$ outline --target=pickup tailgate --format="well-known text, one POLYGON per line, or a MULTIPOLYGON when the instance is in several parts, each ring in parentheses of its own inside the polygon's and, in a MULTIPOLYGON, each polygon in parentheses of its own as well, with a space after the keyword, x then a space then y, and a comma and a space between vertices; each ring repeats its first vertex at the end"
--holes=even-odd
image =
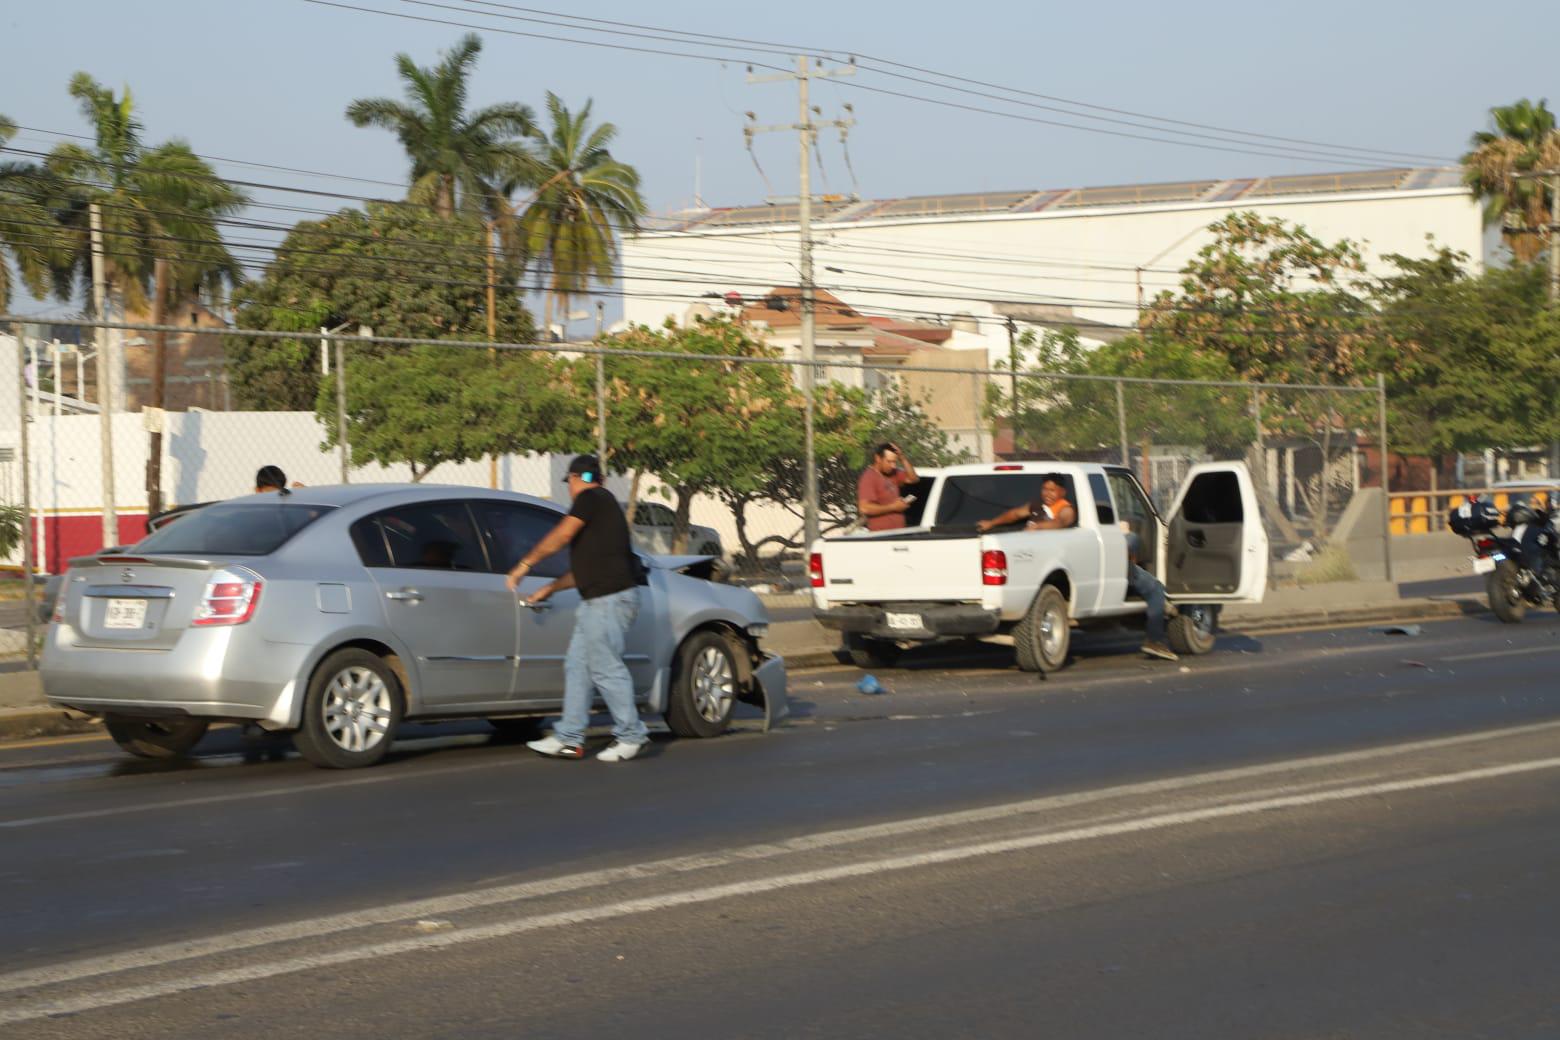
POLYGON ((887 538, 844 538, 825 540, 822 551, 823 575, 822 598, 831 603, 934 602, 979 602, 983 595, 980 537, 941 538, 924 536, 896 536, 887 538))

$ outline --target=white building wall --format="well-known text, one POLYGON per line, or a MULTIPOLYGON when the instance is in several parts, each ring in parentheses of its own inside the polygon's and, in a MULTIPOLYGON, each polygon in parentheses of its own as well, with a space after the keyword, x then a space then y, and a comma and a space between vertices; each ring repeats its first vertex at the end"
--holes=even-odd
MULTIPOLYGON (((854 307, 870 313, 953 317, 963 312, 985 319, 974 342, 987 348, 992 362, 1006 356, 1007 340, 991 300, 1072 306, 1076 317, 1119 326, 1132 326, 1136 313, 1135 268, 1142 266, 1145 296, 1178 286, 1177 271, 1211 239, 1205 228, 1232 213, 1249 211, 1302 226, 1325 243, 1347 238, 1361 245, 1369 271, 1380 273, 1386 253, 1423 257, 1442 244, 1467 253, 1477 265, 1483 253, 1482 221, 1476 201, 1465 190, 1442 188, 1235 200, 1231 203, 1186 203, 1085 208, 1027 214, 979 215, 815 224, 815 263, 820 285, 854 307)), ((795 284, 795 226, 649 233, 623 242, 627 320, 656 326, 669 317, 679 319, 700 294, 733 290, 754 296, 773 286, 795 284)))

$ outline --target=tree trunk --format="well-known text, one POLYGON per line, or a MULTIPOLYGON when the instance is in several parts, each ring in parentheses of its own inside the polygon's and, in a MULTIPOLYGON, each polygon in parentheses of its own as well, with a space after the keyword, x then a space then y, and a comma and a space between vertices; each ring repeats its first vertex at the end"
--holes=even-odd
POLYGON ((632 476, 626 509, 626 514, 631 527, 633 524, 641 489, 642 471, 636 470, 632 476))
POLYGON ((1321 483, 1319 491, 1319 504, 1315 525, 1315 534, 1318 542, 1324 542, 1328 536, 1330 527, 1330 499, 1331 455, 1333 427, 1333 412, 1331 395, 1324 400, 1323 418, 1324 424, 1322 444, 1322 460, 1321 483))
POLYGON ((687 552, 689 522, 693 492, 685 487, 675 488, 676 500, 672 537, 673 543, 672 550, 674 554, 683 554, 687 552))
POLYGON ((733 498, 728 503, 732 510, 736 532, 742 551, 743 557, 747 562, 747 566, 751 569, 755 566, 757 557, 756 547, 752 542, 746 529, 746 506, 750 503, 750 498, 744 495, 733 498))

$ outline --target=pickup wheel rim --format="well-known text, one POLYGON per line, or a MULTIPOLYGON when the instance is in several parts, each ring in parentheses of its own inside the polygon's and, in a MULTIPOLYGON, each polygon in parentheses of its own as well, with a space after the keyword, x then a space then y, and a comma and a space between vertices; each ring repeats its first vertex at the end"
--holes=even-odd
POLYGON ((1060 652, 1067 633, 1067 625, 1062 607, 1052 604, 1044 611, 1040 620, 1040 641, 1042 652, 1047 660, 1055 660, 1060 652))
POLYGON ((1195 606, 1182 611, 1191 621, 1196 632, 1201 635, 1208 635, 1212 633, 1213 627, 1213 612, 1205 606, 1195 606))
POLYGON ((730 658, 717 647, 709 646, 700 652, 693 664, 691 679, 691 688, 695 710, 706 722, 717 723, 725 719, 735 692, 734 674, 730 658))
POLYGON ((391 693, 382 678, 371 669, 359 665, 338 671, 327 686, 323 703, 323 720, 326 734, 334 744, 343 750, 354 753, 366 752, 378 746, 388 733, 392 714, 391 693))

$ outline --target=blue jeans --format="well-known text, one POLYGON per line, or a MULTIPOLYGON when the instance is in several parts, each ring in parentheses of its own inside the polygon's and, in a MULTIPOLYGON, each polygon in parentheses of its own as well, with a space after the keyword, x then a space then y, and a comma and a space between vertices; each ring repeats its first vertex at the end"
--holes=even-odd
POLYGON ((1166 638, 1166 593, 1163 584, 1152 574, 1136 564, 1129 563, 1127 577, 1127 588, 1130 593, 1140 596, 1146 603, 1146 637, 1149 642, 1164 644, 1166 638))
POLYGON ((640 610, 639 591, 634 588, 581 602, 576 610, 574 628, 565 659, 565 690, 562 716, 552 732, 564 744, 582 745, 589 720, 593 692, 599 690, 614 720, 613 737, 626 744, 643 744, 650 738, 635 704, 633 679, 623 659, 626 635, 640 610))

